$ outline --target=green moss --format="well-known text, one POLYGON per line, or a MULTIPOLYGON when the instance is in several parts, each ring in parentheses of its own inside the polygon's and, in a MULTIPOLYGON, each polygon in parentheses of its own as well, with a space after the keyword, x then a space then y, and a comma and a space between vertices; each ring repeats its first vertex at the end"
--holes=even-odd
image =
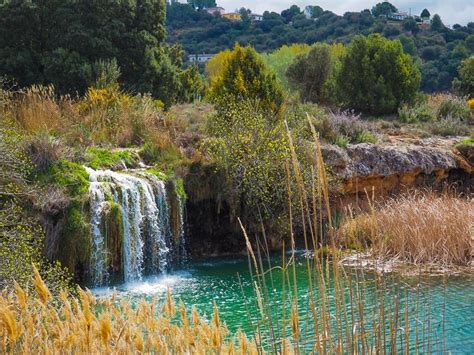
POLYGON ((110 169, 124 164, 128 167, 132 167, 136 165, 139 158, 136 154, 128 150, 118 151, 114 152, 110 150, 106 149, 98 148, 87 148, 86 154, 87 166, 93 169, 110 169))
POLYGON ((62 250, 60 258, 61 263, 66 266, 72 271, 77 270, 78 266, 87 267, 91 250, 90 239, 90 232, 86 215, 83 211, 81 203, 75 200, 66 211, 65 224, 65 228, 61 240, 61 250, 62 250))
POLYGON ((170 177, 170 176, 162 172, 155 169, 147 169, 146 172, 154 175, 160 180, 165 181, 169 179, 170 177))
POLYGON ((42 173, 36 176, 37 181, 46 186, 51 184, 65 189, 72 198, 84 196, 88 192, 89 186, 89 177, 87 171, 81 165, 65 160, 61 160, 42 173))
POLYGON ((183 201, 185 201, 187 199, 187 195, 185 190, 184 183, 183 179, 179 178, 178 178, 174 180, 175 194, 183 201))
POLYGON ((172 172, 176 166, 182 163, 185 159, 179 150, 176 146, 167 146, 163 148, 158 147, 154 144, 146 143, 143 147, 139 154, 140 156, 146 164, 156 166, 162 170, 168 172, 172 172))
POLYGON ((474 146, 474 139, 473 137, 469 137, 471 138, 468 138, 462 141, 458 144, 457 143, 456 147, 463 146, 474 146))

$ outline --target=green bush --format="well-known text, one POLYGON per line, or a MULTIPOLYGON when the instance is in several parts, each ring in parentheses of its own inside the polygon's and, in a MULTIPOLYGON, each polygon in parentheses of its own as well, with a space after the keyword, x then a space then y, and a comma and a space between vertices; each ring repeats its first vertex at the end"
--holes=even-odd
POLYGON ((441 101, 436 111, 436 117, 439 119, 444 119, 451 118, 463 121, 464 122, 472 122, 472 112, 466 102, 466 101, 461 98, 454 96, 448 96, 441 101))
POLYGON ((419 104, 421 105, 412 106, 405 104, 399 108, 398 113, 398 117, 401 122, 408 123, 428 122, 434 120, 435 116, 430 106, 425 103, 419 104))

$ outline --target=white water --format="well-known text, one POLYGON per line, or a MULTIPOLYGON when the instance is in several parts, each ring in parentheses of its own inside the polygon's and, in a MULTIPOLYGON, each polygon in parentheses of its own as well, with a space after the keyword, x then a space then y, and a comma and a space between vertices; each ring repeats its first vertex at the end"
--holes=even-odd
MULTIPOLYGON (((104 230, 104 212, 113 202, 119 206, 122 217, 123 240, 122 257, 123 281, 128 283, 142 280, 144 274, 154 274, 165 272, 170 264, 172 241, 168 202, 164 181, 159 180, 154 174, 143 172, 131 172, 121 173, 108 170, 98 171, 86 167, 89 174, 90 185, 91 227, 92 248, 91 253, 91 275, 93 286, 107 285, 109 280, 109 251, 104 230)), ((184 227, 180 227, 180 238, 184 240, 184 227)))

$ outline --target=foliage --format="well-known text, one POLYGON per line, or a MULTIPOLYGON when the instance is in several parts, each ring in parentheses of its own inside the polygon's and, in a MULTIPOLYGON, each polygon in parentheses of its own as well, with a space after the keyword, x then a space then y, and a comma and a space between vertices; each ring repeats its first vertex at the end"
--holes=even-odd
POLYGON ((461 95, 466 96, 470 98, 474 98, 474 56, 472 56, 467 59, 461 62, 459 69, 459 79, 457 78, 454 80, 453 85, 454 89, 461 95))
POLYGON ((431 24, 431 29, 434 31, 438 32, 442 32, 446 30, 446 28, 438 14, 435 14, 432 19, 431 24))
POLYGON ((373 16, 377 17, 382 15, 386 15, 385 16, 398 11, 396 7, 390 3, 386 1, 385 2, 379 3, 378 3, 372 8, 372 12, 373 16))
POLYGON ((262 60, 252 47, 242 47, 237 44, 228 59, 225 61, 222 73, 211 85, 210 90, 211 97, 214 102, 218 102, 221 98, 226 97, 236 100, 257 100, 261 102, 261 106, 276 113, 281 110, 283 103, 283 93, 281 87, 277 82, 274 74, 269 71, 262 60))
POLYGON ((346 111, 332 113, 331 112, 318 118, 315 118, 313 123, 315 128, 321 135, 321 137, 331 143, 344 147, 348 144, 369 143, 376 143, 377 139, 374 128, 368 123, 360 119, 360 116, 356 115, 352 112, 346 111))
POLYGON ((230 50, 226 50, 218 53, 206 63, 205 69, 206 75, 210 83, 211 83, 221 76, 227 61, 228 61, 231 56, 232 52, 230 50))
POLYGON ((356 36, 347 51, 347 55, 343 57, 341 68, 338 74, 337 83, 340 97, 344 106, 363 112, 377 114, 394 113, 402 103, 412 101, 419 87, 420 79, 420 73, 410 56, 404 53, 400 42, 388 40, 376 34, 367 37, 356 36))
POLYGON ((420 15, 420 16, 422 19, 426 18, 430 18, 431 16, 431 15, 428 9, 424 8, 420 15))
POLYGON ((194 95, 185 92, 196 90, 193 85, 184 87, 188 82, 181 77, 190 75, 183 67, 184 52, 177 46, 164 45, 165 35, 165 18, 166 6, 164 0, 117 1, 96 2, 58 1, 45 1, 47 2, 9 1, 0 6, 0 74, 15 79, 22 88, 34 84, 45 85, 52 84, 60 94, 84 94, 91 85, 101 89, 118 81, 127 91, 151 94, 168 105, 174 102, 187 100, 194 95))
MULTIPOLYGON (((440 32, 424 27, 409 33, 402 30, 400 24, 381 17, 374 17, 368 9, 358 12, 348 12, 340 16, 328 11, 320 11, 316 20, 308 19, 302 15, 295 15, 289 24, 282 15, 274 12, 264 12, 262 21, 253 23, 249 26, 245 26, 240 22, 233 22, 221 17, 209 15, 204 11, 196 11, 188 5, 175 3, 168 6, 167 25, 170 43, 181 43, 188 53, 217 53, 232 47, 236 42, 245 45, 251 44, 259 53, 269 53, 283 46, 290 46, 294 44, 303 44, 312 45, 317 42, 338 43, 348 44, 356 35, 376 33, 382 33, 390 39, 401 39, 405 53, 413 55, 420 66, 422 77, 421 90, 428 92, 450 91, 453 79, 458 76, 459 63, 474 53, 474 26, 454 26, 440 32), (436 58, 427 59, 422 57, 425 48, 438 48, 436 58)), ((276 69, 277 78, 282 77, 276 69)), ((267 63, 273 68, 273 64, 267 63)), ((410 21, 412 27, 414 22, 410 21)))
POLYGON ((285 89, 289 90, 290 86, 286 74, 288 67, 298 55, 303 54, 307 54, 311 47, 305 44, 294 44, 289 46, 285 45, 270 53, 261 55, 263 59, 270 69, 275 73, 277 78, 285 89))
MULTIPOLYGON (((226 171, 232 182, 235 194, 243 199, 247 206, 261 209, 262 213, 271 211, 278 204, 279 198, 284 191, 283 181, 281 175, 284 171, 282 165, 288 157, 287 146, 281 120, 276 117, 274 112, 270 111, 258 101, 248 99, 243 101, 237 101, 223 96, 218 103, 217 113, 210 117, 209 130, 211 137, 207 142, 207 148, 212 158, 226 171)), ((257 212, 254 208, 248 210, 252 211, 257 212)))
POLYGON ((458 119, 465 122, 471 122, 473 118, 473 113, 468 106, 465 100, 461 98, 454 96, 450 95, 446 95, 441 99, 435 112, 436 116, 439 120, 450 118, 458 119))
POLYGON ((303 101, 319 102, 324 103, 330 102, 334 97, 334 80, 340 65, 339 61, 344 52, 344 47, 342 47, 342 54, 334 51, 333 48, 339 49, 339 46, 330 46, 326 44, 316 44, 307 54, 299 55, 291 64, 287 70, 286 75, 290 84, 297 88, 303 101))
POLYGON ((88 148, 86 152, 86 157, 84 158, 88 161, 86 165, 95 170, 102 169, 109 169, 128 167, 134 167, 138 166, 139 159, 138 154, 134 155, 132 151, 128 150, 117 151, 113 151, 109 149, 92 148, 88 148))
POLYGON ((188 3, 195 8, 200 9, 211 8, 216 6, 216 1, 214 0, 188 0, 188 3))
POLYGON ((32 200, 40 198, 37 187, 33 185, 29 179, 32 173, 33 166, 23 148, 23 137, 12 128, 11 123, 1 120, 0 125, 0 242, 0 288, 12 289, 16 283, 26 288, 32 287, 33 264, 35 265, 53 292, 57 293, 61 288, 67 288, 71 281, 71 277, 59 263, 54 263, 46 259, 43 254, 44 242, 44 232, 36 219, 32 215, 28 205, 32 200))
POLYGON ((408 123, 427 122, 431 121, 435 119, 435 115, 431 107, 426 103, 423 103, 415 105, 409 105, 405 104, 400 107, 398 111, 398 118, 401 122, 408 123))

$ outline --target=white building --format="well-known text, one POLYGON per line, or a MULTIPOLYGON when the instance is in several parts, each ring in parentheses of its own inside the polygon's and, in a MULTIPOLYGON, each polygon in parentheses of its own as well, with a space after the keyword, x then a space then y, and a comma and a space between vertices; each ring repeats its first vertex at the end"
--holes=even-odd
POLYGON ((214 54, 192 54, 188 55, 188 62, 191 63, 205 63, 211 59, 216 55, 214 54))

